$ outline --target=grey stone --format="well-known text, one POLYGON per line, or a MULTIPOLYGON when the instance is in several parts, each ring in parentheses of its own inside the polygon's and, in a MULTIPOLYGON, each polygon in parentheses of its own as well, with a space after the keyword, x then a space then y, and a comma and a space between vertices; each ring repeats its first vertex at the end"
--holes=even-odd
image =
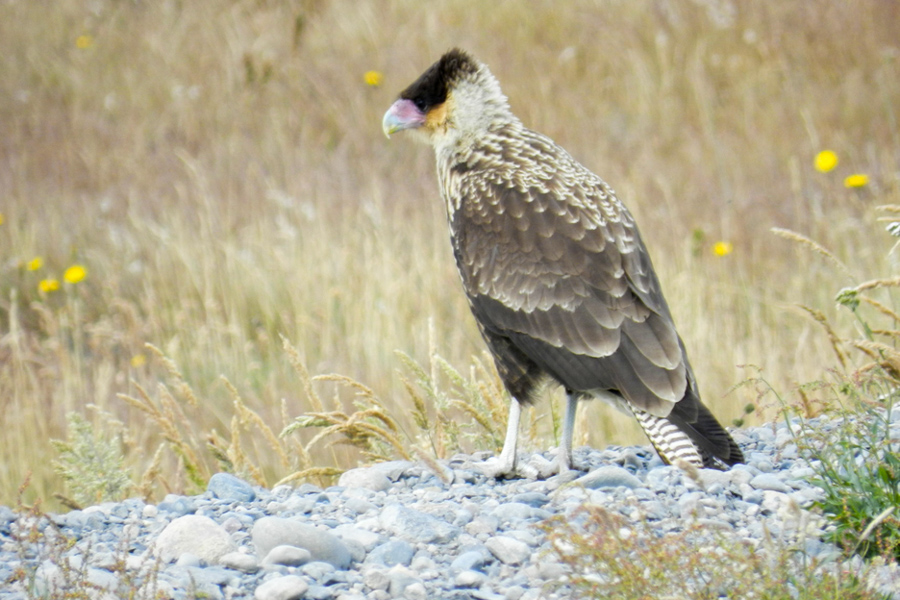
POLYGON ((612 488, 621 486, 633 489, 643 487, 644 483, 625 469, 614 465, 605 465, 575 480, 575 483, 590 489, 612 488))
POLYGON ((266 581, 256 588, 254 595, 254 600, 296 600, 302 598, 309 586, 301 577, 293 575, 287 575, 271 579, 266 581))
POLYGON ((751 487, 761 490, 769 490, 783 493, 787 493, 791 491, 791 488, 775 475, 768 473, 763 473, 752 478, 749 483, 751 487))
POLYGON ((463 588, 475 588, 480 587, 487 581, 487 576, 483 573, 477 571, 467 570, 459 573, 454 580, 454 584, 458 587, 463 588))
POLYGON ((334 566, 328 563, 319 561, 316 561, 305 564, 300 571, 305 575, 324 585, 329 583, 334 580, 335 569, 334 566))
POLYGON ((486 557, 483 552, 476 550, 470 550, 462 553, 454 559, 450 566, 451 571, 458 572, 476 570, 481 570, 485 562, 486 557))
POLYGON ((224 567, 249 574, 256 573, 259 569, 259 565, 256 557, 251 555, 240 552, 231 552, 224 555, 219 558, 219 564, 224 567))
POLYGON ((265 556, 262 561, 262 565, 271 565, 273 564, 287 566, 301 566, 311 561, 311 554, 309 550, 295 546, 289 545, 280 545, 271 549, 265 556))
POLYGON ((339 479, 338 484, 340 486, 351 488, 360 487, 375 491, 383 491, 387 489, 393 484, 385 473, 375 469, 363 467, 359 468, 351 469, 343 473, 339 479))
POLYGON ((402 598, 406 597, 405 591, 410 586, 416 583, 422 582, 416 577, 412 571, 405 567, 398 565, 388 571, 388 575, 390 582, 388 590, 393 598, 402 598))
POLYGON ((531 554, 531 550, 528 544, 508 536, 496 536, 486 540, 485 545, 491 553, 499 560, 505 564, 514 565, 519 565, 527 561, 531 554))
POLYGON ((473 535, 485 534, 490 535, 496 532, 499 526, 499 519, 492 515, 480 515, 465 526, 465 530, 468 534, 473 535))
POLYGON ((334 528, 334 533, 346 543, 351 542, 359 544, 366 552, 370 552, 381 540, 381 536, 374 532, 358 527, 353 524, 344 524, 334 528))
POLYGON ((216 473, 210 479, 206 490, 210 492, 219 499, 241 502, 250 502, 254 500, 256 496, 255 492, 250 484, 228 473, 216 473))
POLYGON ((159 535, 156 541, 155 552, 164 562, 171 562, 185 553, 193 554, 208 564, 216 564, 221 556, 238 549, 227 532, 210 518, 196 515, 186 515, 178 518, 167 525, 159 535))
POLYGON ((426 589, 422 581, 414 581, 406 586, 403 591, 403 597, 409 600, 427 600, 428 597, 426 589))
POLYGON ((366 558, 366 562, 390 566, 399 564, 405 566, 409 565, 415 553, 415 549, 405 540, 395 539, 384 543, 376 547, 370 552, 366 558))
POLYGON ((510 502, 501 504, 491 511, 491 515, 497 518, 502 522, 506 522, 531 519, 542 520, 550 517, 551 513, 543 509, 519 502, 510 502))
POLYGON ((517 502, 538 508, 542 507, 549 502, 549 498, 546 494, 538 492, 525 492, 523 493, 515 494, 512 498, 512 502, 517 502))
POLYGON ((445 543, 455 538, 459 533, 459 529, 430 515, 406 507, 399 504, 391 504, 382 511, 379 520, 382 527, 395 535, 407 538, 417 542, 430 543, 445 543))
POLYGON ((377 509, 376 505, 363 498, 357 497, 351 497, 346 501, 345 506, 347 509, 359 514, 364 514, 369 511, 377 509))
POLYGON ((339 569, 346 569, 351 563, 351 554, 344 544, 332 533, 296 520, 276 517, 264 517, 259 519, 254 523, 251 534, 252 540, 259 556, 265 556, 275 547, 281 545, 289 545, 308 550, 313 560, 328 562, 339 569))
POLYGON ((364 573, 363 578, 364 584, 369 588, 373 590, 386 590, 390 584, 390 578, 384 571, 377 569, 369 569, 364 573))

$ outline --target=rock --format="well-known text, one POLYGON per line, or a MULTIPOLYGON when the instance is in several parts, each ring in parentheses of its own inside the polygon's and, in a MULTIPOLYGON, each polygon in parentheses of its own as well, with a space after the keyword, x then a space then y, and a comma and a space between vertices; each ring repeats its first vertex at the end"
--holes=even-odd
POLYGON ((406 507, 399 504, 390 504, 384 509, 379 517, 379 522, 384 529, 395 535, 409 539, 413 541, 425 543, 445 543, 455 538, 459 533, 459 529, 430 515, 406 507))
POLYGON ((405 587, 403 591, 403 597, 409 600, 427 600, 428 598, 427 592, 423 582, 419 581, 414 581, 405 587))
POLYGON ((301 577, 294 575, 287 575, 271 579, 266 581, 256 588, 254 595, 254 600, 296 600, 302 598, 308 589, 308 585, 301 577))
POLYGON ((508 536, 497 536, 489 539, 485 542, 485 545, 491 553, 499 560, 505 564, 514 565, 519 565, 525 562, 531 556, 531 550, 528 544, 508 536))
POLYGON ((463 588, 477 588, 482 586, 487 580, 487 576, 483 573, 470 570, 459 572, 454 580, 454 584, 458 587, 463 588))
POLYGON ((503 523, 519 520, 526 520, 530 519, 541 520, 551 517, 551 512, 524 503, 516 502, 502 503, 489 513, 498 519, 503 523))
POLYGON ((761 490, 769 490, 777 492, 786 493, 790 492, 791 488, 775 475, 770 473, 762 473, 752 478, 749 483, 751 487, 761 490))
POLYGON ((308 563, 311 559, 311 553, 307 549, 289 545, 279 545, 271 549, 262 560, 262 565, 271 565, 273 564, 287 566, 299 566, 308 563))
POLYGON ((536 508, 540 508, 549 502, 549 498, 546 494, 538 492, 525 492, 523 493, 516 494, 512 497, 512 501, 528 505, 536 508))
POLYGON ((315 561, 304 564, 300 572, 321 584, 326 585, 334 580, 335 569, 334 566, 328 563, 319 561, 315 561))
POLYGON ((240 552, 231 552, 224 555, 219 558, 219 564, 227 568, 249 574, 256 573, 259 569, 257 558, 251 555, 240 552))
POLYGON ((397 598, 406 598, 406 589, 410 586, 416 583, 422 583, 419 579, 415 577, 412 571, 405 567, 398 565, 388 570, 388 575, 390 582, 388 590, 392 597, 397 598))
POLYGON ((623 486, 631 489, 644 487, 644 483, 625 469, 614 465, 605 465, 575 480, 575 483, 589 489, 594 489, 611 488, 623 486))
POLYGON ((378 569, 368 569, 363 576, 363 580, 365 585, 373 590, 386 590, 390 584, 390 577, 385 572, 378 569))
POLYGON ((339 479, 338 485, 343 487, 354 488, 358 487, 376 491, 383 491, 390 487, 392 483, 385 473, 371 468, 356 468, 344 472, 339 479))
POLYGON ((342 540, 346 543, 350 542, 359 544, 367 553, 377 546, 381 540, 381 536, 374 532, 363 529, 351 524, 344 524, 335 528, 334 533, 342 540))
POLYGON ((188 553, 192 554, 209 564, 216 564, 221 556, 237 550, 236 546, 229 535, 223 528, 208 517, 196 515, 186 515, 177 518, 165 527, 156 540, 155 551, 162 561, 169 562, 176 560, 183 554, 188 553))
POLYGON ((475 536, 481 534, 493 535, 499 527, 499 519, 492 515, 480 515, 465 526, 465 531, 469 534, 475 536))
POLYGON ((483 552, 476 550, 469 550, 461 554, 451 563, 450 568, 452 572, 460 572, 470 570, 481 570, 485 562, 486 557, 483 552))
POLYGON ((252 540, 259 556, 266 556, 275 547, 281 545, 289 545, 308 550, 312 560, 328 562, 339 569, 347 569, 351 562, 351 554, 344 544, 332 533, 293 519, 288 519, 277 517, 262 517, 254 523, 251 533, 252 540))
POLYGON ((238 502, 250 502, 254 500, 256 496, 255 492, 250 484, 228 473, 216 473, 210 479, 208 484, 207 491, 211 492, 215 497, 225 500, 230 500, 238 502))
POLYGON ((376 547, 370 552, 366 558, 366 562, 378 564, 386 566, 403 565, 408 567, 415 553, 415 549, 407 542, 403 540, 391 540, 376 547))

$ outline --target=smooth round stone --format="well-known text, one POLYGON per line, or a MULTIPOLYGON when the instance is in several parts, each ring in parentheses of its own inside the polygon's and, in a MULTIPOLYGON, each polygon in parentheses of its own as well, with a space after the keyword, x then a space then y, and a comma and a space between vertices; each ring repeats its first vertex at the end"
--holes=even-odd
POLYGON ((195 515, 185 515, 174 520, 160 533, 156 541, 156 553, 165 562, 170 562, 176 560, 183 554, 192 554, 208 564, 216 564, 220 557, 237 549, 229 534, 219 525, 207 517, 195 515))
POLYGON ((254 600, 297 600, 303 597, 309 587, 302 577, 292 575, 287 575, 271 579, 266 581, 256 588, 254 595, 254 600))
POLYGON ((228 473, 216 473, 211 477, 206 490, 213 494, 216 498, 238 502, 252 502, 256 496, 255 492, 250 484, 228 473))

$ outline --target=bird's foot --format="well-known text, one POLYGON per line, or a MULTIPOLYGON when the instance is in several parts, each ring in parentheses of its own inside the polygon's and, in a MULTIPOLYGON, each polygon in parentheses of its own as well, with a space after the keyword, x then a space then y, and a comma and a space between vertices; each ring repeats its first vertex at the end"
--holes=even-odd
POLYGON ((491 457, 476 466, 477 470, 483 473, 486 477, 494 479, 508 479, 519 478, 523 476, 518 469, 519 465, 515 457, 504 456, 502 453, 499 457, 491 457))
POLYGON ((508 460, 503 456, 491 457, 474 467, 489 478, 498 479, 512 479, 519 478, 543 480, 559 474, 564 474, 573 469, 570 461, 550 460, 545 458, 540 454, 536 453, 523 460, 508 460))

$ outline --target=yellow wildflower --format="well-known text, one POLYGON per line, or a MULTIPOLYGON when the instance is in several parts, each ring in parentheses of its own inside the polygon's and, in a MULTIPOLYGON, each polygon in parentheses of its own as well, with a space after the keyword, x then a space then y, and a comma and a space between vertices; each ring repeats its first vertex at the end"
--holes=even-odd
POLYGON ((84 266, 76 264, 68 268, 63 275, 65 281, 71 284, 75 284, 83 280, 87 276, 87 271, 84 266))
POLYGON ((93 45, 94 41, 92 36, 85 34, 76 37, 75 44, 78 49, 85 49, 89 48, 93 45))
POLYGON ((39 282, 38 289, 43 293, 49 293, 55 291, 59 289, 60 285, 59 281, 55 279, 44 279, 39 282))
POLYGON ((719 257, 723 257, 728 255, 733 252, 733 243, 726 241, 717 241, 713 246, 712 250, 715 255, 719 257))
POLYGON ((868 183, 868 176, 864 174, 854 174, 845 178, 844 182, 844 186, 848 188, 858 188, 866 186, 868 183))
POLYGON ((377 87, 381 85, 383 81, 383 77, 382 73, 378 71, 371 70, 364 73, 364 80, 366 84, 370 86, 377 87))
POLYGON ((32 259, 26 263, 26 269, 30 271, 35 271, 40 269, 43 265, 43 258, 39 256, 32 259))
POLYGON ((132 367, 137 368, 142 366, 146 364, 147 360, 145 355, 140 353, 135 355, 131 357, 130 363, 132 367))
POLYGON ((3 213, 0 213, 0 224, 1 226, 4 222, 4 217, 3 213))
POLYGON ((838 165, 838 158, 836 153, 830 150, 823 150, 815 156, 814 164, 816 169, 821 172, 824 173, 831 171, 838 165))

